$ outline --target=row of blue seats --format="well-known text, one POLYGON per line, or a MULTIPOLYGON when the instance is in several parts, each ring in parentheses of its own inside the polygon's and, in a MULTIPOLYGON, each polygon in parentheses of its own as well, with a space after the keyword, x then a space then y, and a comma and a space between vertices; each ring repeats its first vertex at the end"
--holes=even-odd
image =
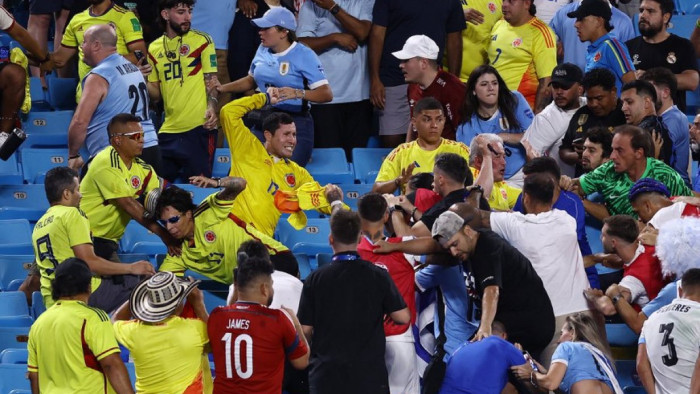
POLYGON ((30 77, 30 94, 32 105, 32 111, 36 112, 51 111, 74 110, 76 107, 76 89, 78 82, 78 78, 58 78, 53 76, 56 74, 48 74, 45 78, 47 89, 43 88, 40 77, 30 77))

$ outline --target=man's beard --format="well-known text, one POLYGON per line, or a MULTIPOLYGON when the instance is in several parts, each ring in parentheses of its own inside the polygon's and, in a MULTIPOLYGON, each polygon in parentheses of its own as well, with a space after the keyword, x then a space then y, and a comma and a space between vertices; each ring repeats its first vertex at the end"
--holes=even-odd
POLYGON ((659 33, 662 29, 662 25, 655 26, 647 22, 645 25, 644 29, 640 23, 639 28, 640 34, 644 37, 648 37, 646 38, 652 37, 659 33))
MULTIPOLYGON (((189 26, 184 29, 183 30, 182 26, 184 23, 180 24, 177 24, 171 21, 167 21, 170 27, 177 35, 181 36, 185 34, 190 30, 190 26, 189 26)), ((191 25, 188 22, 187 25, 191 25)))

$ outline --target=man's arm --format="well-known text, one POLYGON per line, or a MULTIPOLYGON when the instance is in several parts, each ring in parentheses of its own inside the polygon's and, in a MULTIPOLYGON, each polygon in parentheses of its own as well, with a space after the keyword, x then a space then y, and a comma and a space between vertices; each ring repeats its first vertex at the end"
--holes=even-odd
POLYGON ((370 31, 368 50, 368 59, 371 83, 370 90, 370 99, 373 105, 379 109, 383 109, 385 102, 385 88, 379 77, 379 71, 382 54, 386 33, 386 27, 375 24, 373 24, 370 31))
POLYGON ((128 372, 118 353, 113 353, 98 361, 103 371, 116 393, 121 394, 133 394, 134 392, 132 388, 128 372))
POLYGON ((310 354, 310 347, 306 337, 304 327, 308 327, 310 330, 310 326, 302 326, 299 321, 294 311, 289 308, 282 306, 281 309, 285 311, 292 321, 296 332, 302 342, 306 344, 307 350, 305 354, 300 357, 293 359, 289 360, 292 366, 296 369, 301 370, 305 369, 308 365, 310 354))
POLYGON ((120 197, 109 201, 115 205, 120 209, 127 213, 140 224, 155 234, 158 235, 168 248, 168 253, 172 255, 179 255, 181 252, 181 244, 176 240, 162 227, 152 220, 144 218, 145 208, 132 197, 120 197))
POLYGON ((143 260, 128 264, 111 262, 95 255, 93 244, 82 244, 71 247, 76 257, 86 262, 93 273, 106 276, 113 275, 121 275, 125 274, 138 275, 151 275, 155 274, 155 270, 150 262, 143 260))
POLYGON ((696 54, 700 53, 700 19, 699 19, 694 29, 691 34, 690 39, 691 42, 694 47, 695 51, 696 54))
POLYGON ((140 50, 144 55, 148 53, 146 45, 144 40, 138 40, 127 44, 127 48, 129 53, 122 55, 134 64, 138 64, 138 60, 133 52, 140 50))
POLYGON ((49 53, 41 48, 34 38, 29 34, 27 30, 23 28, 20 24, 15 21, 7 32, 11 37, 17 41, 28 51, 35 57, 37 61, 49 60, 49 53))
POLYGON ((429 237, 422 237, 411 240, 398 243, 391 243, 381 240, 375 244, 376 248, 372 251, 375 253, 382 254, 386 254, 394 252, 402 252, 407 254, 420 255, 437 253, 446 251, 439 245, 437 241, 429 237))
POLYGON ((601 203, 595 203, 586 199, 582 199, 583 205, 586 212, 598 220, 602 222, 606 218, 610 216, 610 214, 605 204, 601 203))
POLYGON ((402 309, 397 311, 392 312, 389 316, 395 323, 400 324, 408 324, 410 321, 410 313, 409 309, 406 307, 402 309))
POLYGON ((315 5, 325 10, 329 11, 337 5, 339 10, 334 16, 340 23, 345 32, 335 33, 320 37, 299 37, 299 40, 311 48, 316 52, 319 53, 332 46, 338 46, 348 51, 354 52, 357 48, 359 44, 365 42, 368 38, 371 27, 371 22, 367 20, 361 20, 349 14, 332 0, 312 0, 315 5))
POLYGON ((692 91, 696 89, 700 80, 700 76, 697 71, 693 70, 685 70, 679 74, 675 74, 676 76, 678 86, 678 90, 687 90, 692 91))
POLYGON ((655 394, 655 381, 651 367, 648 357, 645 343, 639 343, 638 347, 636 363, 636 369, 638 373, 640 380, 648 394, 655 394))
POLYGON ((191 305, 196 316, 205 323, 209 322, 208 321, 209 315, 205 306, 204 301, 204 297, 202 291, 198 288, 194 288, 187 298, 187 302, 191 305))
POLYGON ((38 373, 36 372, 28 372, 28 377, 30 381, 31 390, 32 394, 39 394, 40 392, 38 378, 38 373))
POLYGON ((479 328, 472 341, 479 341, 492 335, 491 328, 497 310, 497 305, 499 297, 499 287, 495 285, 485 287, 482 298, 482 316, 479 328))
POLYGON ((623 85, 627 83, 631 82, 637 79, 636 75, 634 71, 628 71, 627 73, 623 74, 621 78, 622 82, 623 85))
POLYGON ((458 77, 461 73, 463 49, 462 34, 461 30, 456 32, 447 33, 446 44, 447 64, 449 72, 458 77))
POLYGON ((149 95, 152 104, 157 102, 161 100, 160 82, 147 82, 147 88, 149 95))
POLYGON ((218 98, 218 90, 214 87, 217 83, 218 79, 217 78, 216 73, 204 73, 204 79, 205 89, 207 93, 207 108, 204 116, 205 120, 203 127, 206 129, 211 130, 216 128, 218 120, 217 114, 218 98))
POLYGON ((102 77, 96 74, 90 74, 85 80, 83 91, 80 101, 72 118, 68 130, 69 162, 69 166, 74 169, 79 169, 82 165, 82 159, 78 156, 80 148, 83 144, 86 138, 88 126, 97 107, 108 93, 109 85, 107 81, 102 77), (77 156, 77 158, 71 159, 69 158, 77 156))
POLYGON ((534 111, 536 114, 542 111, 548 104, 551 100, 551 92, 548 87, 551 79, 551 77, 545 77, 540 79, 539 80, 539 84, 537 88, 535 103, 535 109, 534 111))
MULTIPOLYGON (((647 319, 647 316, 642 312, 638 312, 628 303, 628 298, 623 296, 619 298, 614 306, 616 311, 627 325, 638 335, 640 334, 644 323, 647 319)), ((613 294, 622 294, 623 291, 619 285, 613 284, 606 290, 613 294)))
POLYGON ((64 67, 69 60, 78 53, 77 47, 75 48, 67 47, 62 44, 59 48, 52 53, 51 58, 56 68, 60 68, 64 67))

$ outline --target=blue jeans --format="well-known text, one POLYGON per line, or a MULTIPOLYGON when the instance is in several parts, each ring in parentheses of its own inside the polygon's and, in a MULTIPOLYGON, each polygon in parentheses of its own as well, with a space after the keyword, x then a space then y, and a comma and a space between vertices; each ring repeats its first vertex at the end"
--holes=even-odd
MULTIPOLYGON (((299 165, 303 167, 307 164, 310 159, 314 143, 314 124, 313 119, 309 113, 299 114, 290 114, 294 121, 296 128, 296 133, 297 142, 291 159, 299 165)), ((265 142, 263 131, 256 126, 251 128, 251 130, 258 138, 261 142, 265 142)))

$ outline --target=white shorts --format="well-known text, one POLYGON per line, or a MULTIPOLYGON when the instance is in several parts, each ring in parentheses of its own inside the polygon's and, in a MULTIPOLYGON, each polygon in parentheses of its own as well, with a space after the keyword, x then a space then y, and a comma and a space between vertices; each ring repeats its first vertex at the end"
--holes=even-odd
MULTIPOLYGON (((401 339, 393 341, 387 338, 385 353, 385 362, 388 372, 390 391, 391 394, 419 394, 420 390, 419 377, 417 367, 417 357, 413 341, 405 341, 401 339)), ((392 337, 404 337, 404 334, 392 337)))

